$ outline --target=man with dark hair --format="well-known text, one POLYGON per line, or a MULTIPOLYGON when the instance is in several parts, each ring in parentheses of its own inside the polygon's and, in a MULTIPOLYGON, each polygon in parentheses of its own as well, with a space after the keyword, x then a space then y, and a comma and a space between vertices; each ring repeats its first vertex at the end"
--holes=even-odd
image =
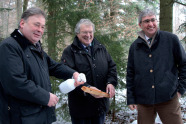
POLYGON ((177 36, 171 33, 159 30, 158 30, 156 14, 152 10, 146 9, 140 13, 139 18, 139 25, 142 30, 138 33, 138 37, 133 43, 130 48, 129 53, 127 69, 127 104, 131 110, 138 109, 138 124, 154 124, 156 115, 158 114, 163 124, 182 124, 181 111, 179 99, 185 92, 186 84, 186 54, 177 36))
POLYGON ((51 85, 50 81, 49 76, 54 76, 61 79, 67 79, 73 77, 75 80, 75 87, 84 83, 82 82, 78 82, 77 80, 79 73, 75 71, 67 66, 63 64, 58 63, 53 60, 42 50, 40 40, 44 32, 45 24, 45 14, 40 8, 32 7, 23 13, 19 24, 19 28, 14 30, 10 37, 1 42, 0 49, 0 54, 1 58, 0 65, 0 96, 1 100, 0 105, 0 124, 46 124, 50 124, 56 120, 55 115, 55 106, 59 100, 57 96, 51 92, 51 85))

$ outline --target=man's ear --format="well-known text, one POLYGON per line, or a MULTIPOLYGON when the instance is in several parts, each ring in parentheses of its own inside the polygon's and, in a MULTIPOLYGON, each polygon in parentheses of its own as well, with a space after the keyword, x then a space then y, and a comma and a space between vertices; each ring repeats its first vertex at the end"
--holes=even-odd
POLYGON ((22 18, 19 24, 20 28, 24 28, 23 27, 25 23, 25 20, 23 19, 22 18))
POLYGON ((141 23, 138 24, 141 29, 141 23))

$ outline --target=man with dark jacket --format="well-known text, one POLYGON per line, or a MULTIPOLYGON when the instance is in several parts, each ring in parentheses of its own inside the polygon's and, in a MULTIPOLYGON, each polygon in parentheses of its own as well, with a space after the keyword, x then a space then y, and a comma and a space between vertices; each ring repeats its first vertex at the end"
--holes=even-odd
POLYGON ((154 124, 157 113, 160 117, 161 121, 165 124, 182 124, 181 111, 180 104, 178 100, 185 92, 186 84, 186 54, 177 36, 171 33, 163 31, 158 30, 156 16, 154 12, 148 9, 146 9, 140 13, 139 18, 139 25, 142 30, 138 33, 138 37, 133 43, 130 48, 129 53, 127 71, 127 103, 131 110, 138 109, 138 124, 154 124))
POLYGON ((58 101, 58 97, 51 93, 51 85, 50 81, 49 76, 54 76, 61 79, 67 79, 73 76, 76 81, 74 86, 77 86, 83 83, 77 81, 78 73, 71 69, 67 66, 63 64, 58 63, 53 60, 42 50, 41 45, 39 40, 41 39, 44 32, 45 22, 45 13, 38 8, 34 7, 25 11, 22 16, 19 25, 19 29, 14 30, 10 37, 1 42, 0 49, 0 54, 1 58, 0 63, 0 124, 50 124, 56 120, 55 115, 55 106, 58 101))
MULTIPOLYGON (((62 57, 62 62, 66 64, 70 67, 76 70, 80 73, 82 73, 86 74, 86 77, 87 81, 85 85, 88 86, 93 87, 110 94, 110 98, 114 96, 115 94, 115 88, 117 84, 117 78, 116 65, 109 54, 104 46, 98 42, 99 41, 94 38, 95 27, 93 23, 88 19, 81 19, 76 25, 75 31, 76 35, 72 44, 67 47, 64 51, 62 57)), ((68 94, 69 107, 71 116, 72 124, 102 124, 104 123, 105 115, 109 108, 109 99, 107 98, 101 98, 98 96, 88 94, 84 93, 81 89, 81 85, 73 91, 68 94)))

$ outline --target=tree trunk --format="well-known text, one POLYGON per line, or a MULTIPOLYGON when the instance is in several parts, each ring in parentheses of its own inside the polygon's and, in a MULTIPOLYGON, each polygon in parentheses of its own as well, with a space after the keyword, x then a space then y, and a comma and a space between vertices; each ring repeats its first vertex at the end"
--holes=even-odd
MULTIPOLYGON (((9 24, 9 16, 10 12, 8 10, 8 16, 6 22, 7 22, 6 33, 5 31, 6 37, 7 37, 9 33, 8 34, 9 24)), ((8 6, 8 8, 12 8, 10 7, 11 3, 11 0, 10 0, 8 6)))
POLYGON ((23 8, 23 12, 27 9, 28 3, 29 0, 24 0, 23 8))
POLYGON ((173 25, 173 2, 174 4, 173 0, 160 0, 160 29, 166 31, 171 32, 173 31, 173 27, 172 29, 173 25))
POLYGON ((56 37, 57 33, 56 18, 55 20, 56 16, 56 13, 54 1, 50 1, 52 2, 49 2, 48 7, 48 14, 47 29, 47 36, 48 48, 48 52, 49 56, 50 56, 55 60, 57 60, 57 54, 56 47, 57 43, 57 39, 56 37))
MULTIPOLYGON (((0 26, 0 39, 1 41, 4 37, 4 33, 3 30, 4 32, 5 22, 6 22, 5 19, 5 15, 3 11, 0 11, 1 12, 0 15, 2 22, 2 24, 0 26)), ((4 7, 3 4, 4 6, 3 2, 0 4, 0 8, 4 8, 4 7)))
POLYGON ((22 10, 22 0, 17 0, 16 6, 17 12, 17 22, 18 24, 21 18, 22 10))
MULTIPOLYGON (((115 1, 111 0, 109 0, 110 4, 110 19, 109 17, 110 24, 111 28, 110 26, 111 29, 115 29, 116 21, 117 11, 117 7, 114 5, 116 5, 115 1)), ((112 122, 116 121, 115 120, 115 112, 116 106, 115 101, 115 97, 114 95, 112 102, 111 106, 112 104, 112 111, 111 109, 112 113, 112 122)), ((115 38, 117 37, 113 36, 111 38, 113 41, 117 39, 115 38)), ((112 30, 112 33, 116 31, 114 30, 112 30)))
MULTIPOLYGON (((56 11, 57 7, 56 9, 56 2, 51 0, 45 0, 47 1, 42 1, 44 2, 48 5, 47 7, 48 13, 47 22, 46 26, 47 24, 47 41, 48 47, 47 45, 48 50, 48 54, 52 59, 57 60, 58 53, 56 49, 57 49, 57 33, 58 27, 57 29, 56 11)), ((56 81, 56 78, 52 77, 49 79, 51 79, 52 87, 52 92, 55 93, 57 92, 58 84, 56 81)))

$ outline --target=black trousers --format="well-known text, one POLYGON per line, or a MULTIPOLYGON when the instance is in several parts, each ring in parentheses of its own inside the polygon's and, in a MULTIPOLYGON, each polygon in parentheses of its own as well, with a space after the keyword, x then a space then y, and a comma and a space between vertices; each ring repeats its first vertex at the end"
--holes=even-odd
POLYGON ((105 118, 105 114, 105 113, 98 116, 91 117, 85 118, 77 118, 71 117, 72 123, 73 124, 104 124, 105 118))

